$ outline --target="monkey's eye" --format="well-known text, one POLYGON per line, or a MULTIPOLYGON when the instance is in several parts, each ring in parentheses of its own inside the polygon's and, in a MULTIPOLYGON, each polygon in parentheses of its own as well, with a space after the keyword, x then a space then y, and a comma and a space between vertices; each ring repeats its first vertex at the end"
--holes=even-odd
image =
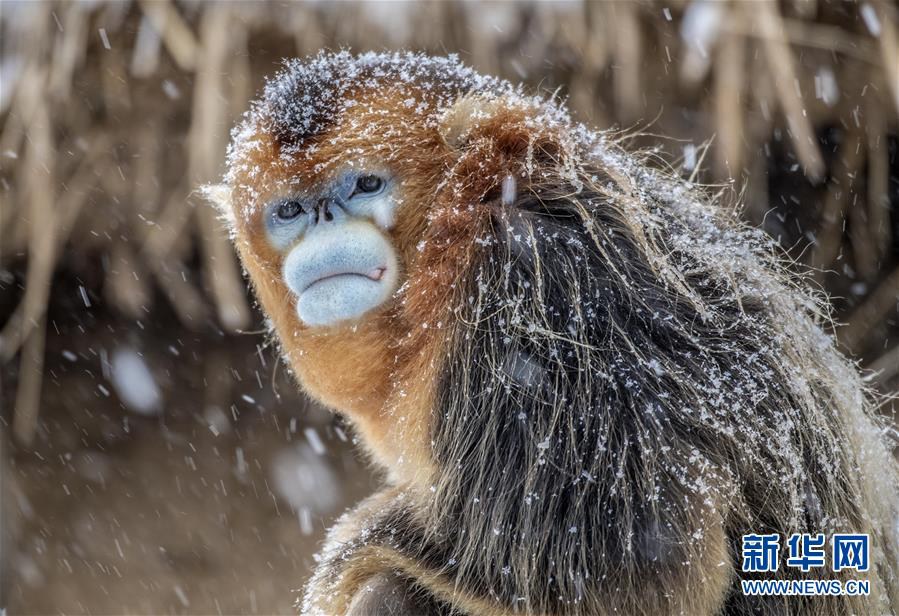
POLYGON ((296 218, 304 212, 303 207, 296 200, 287 200, 278 205, 275 211, 275 216, 278 221, 283 222, 287 222, 296 218))
POLYGON ((384 183, 382 179, 375 175, 366 175, 358 177, 354 193, 375 193, 380 191, 384 183))

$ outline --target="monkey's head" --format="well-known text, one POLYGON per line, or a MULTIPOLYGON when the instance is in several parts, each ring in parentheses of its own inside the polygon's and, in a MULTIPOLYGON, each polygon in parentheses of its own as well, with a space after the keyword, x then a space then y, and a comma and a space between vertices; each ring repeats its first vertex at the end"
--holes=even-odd
POLYGON ((522 95, 507 82, 481 76, 451 58, 433 58, 412 54, 354 56, 344 52, 291 63, 269 83, 233 136, 226 184, 210 191, 231 224, 242 260, 286 354, 307 391, 327 405, 350 414, 370 442, 396 437, 395 424, 418 430, 425 441, 428 401, 448 323, 451 298, 463 291, 460 279, 479 241, 488 241, 484 205, 501 201, 504 181, 507 200, 524 174, 525 154, 543 146, 535 137, 558 109, 522 95))

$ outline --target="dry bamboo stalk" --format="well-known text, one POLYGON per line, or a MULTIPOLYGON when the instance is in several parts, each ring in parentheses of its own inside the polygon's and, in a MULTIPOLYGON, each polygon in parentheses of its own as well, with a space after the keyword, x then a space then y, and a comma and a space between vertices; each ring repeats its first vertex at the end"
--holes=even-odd
MULTIPOLYGON (((198 186, 215 180, 226 144, 229 115, 222 76, 225 72, 228 54, 231 49, 228 33, 231 16, 227 8, 217 7, 205 12, 200 25, 202 46, 198 64, 191 126, 189 134, 189 175, 193 185, 198 186)), ((228 329, 235 331, 247 327, 251 317, 241 276, 232 247, 213 208, 205 203, 195 209, 204 257, 204 270, 217 306, 220 322, 228 329)))
POLYGON ((53 213, 54 148, 51 134, 50 117, 43 101, 34 110, 28 131, 31 138, 26 151, 26 158, 20 170, 28 210, 19 213, 27 218, 29 259, 27 268, 25 294, 21 302, 21 318, 6 324, 0 334, 0 364, 11 358, 31 332, 31 326, 37 323, 46 305, 55 258, 55 227, 53 213))
POLYGON ((39 412, 45 348, 46 326, 45 316, 42 312, 26 342, 20 363, 20 369, 21 377, 17 387, 13 420, 13 435, 20 444, 27 447, 32 444, 36 431, 39 412))
POLYGON ((797 91, 798 85, 793 56, 784 32, 783 24, 775 3, 770 0, 762 0, 758 2, 739 4, 748 17, 754 20, 763 36, 762 43, 780 104, 790 130, 790 134, 807 176, 814 180, 820 179, 825 171, 824 162, 819 149, 814 131, 804 109, 801 94, 797 91))
POLYGON ((187 140, 189 177, 192 187, 207 182, 214 181, 226 140, 228 116, 222 79, 226 63, 226 57, 230 48, 227 29, 231 20, 228 9, 216 5, 205 12, 200 23, 200 45, 192 106, 191 123, 187 140))
POLYGON ((881 29, 879 38, 880 42, 880 50, 883 63, 883 72, 884 78, 892 94, 894 105, 897 113, 899 113, 899 34, 897 34, 896 13, 895 4, 890 11, 885 2, 880 2, 877 7, 877 11, 881 29))
POLYGON ((140 0, 139 4, 145 16, 149 19, 160 35, 167 49, 179 68, 187 72, 193 71, 196 65, 198 43, 189 27, 179 14, 176 6, 169 0, 140 0))
POLYGON ((130 12, 130 8, 129 3, 113 1, 112 2, 106 1, 99 10, 99 17, 98 22, 109 32, 116 32, 121 30, 130 12))
MULTIPOLYGON (((0 211, 0 258, 9 255, 17 255, 26 251, 28 242, 28 228, 27 219, 20 215, 20 212, 12 207, 8 207, 0 211)), ((2 201, 12 202, 14 199, 18 199, 19 195, 11 195, 2 201)))
MULTIPOLYGON (((145 244, 152 228, 144 222, 150 219, 157 208, 160 190, 159 182, 160 174, 159 156, 160 142, 158 137, 160 130, 156 121, 139 130, 136 151, 140 153, 136 158, 134 166, 134 180, 130 188, 130 202, 132 206, 126 213, 126 223, 131 231, 127 242, 123 239, 116 241, 111 251, 110 267, 107 273, 105 291, 110 302, 124 312, 134 317, 140 316, 151 307, 153 298, 146 269, 132 247, 132 243, 145 244)), ((123 186, 124 193, 128 193, 128 186, 123 186)))
MULTIPOLYGON (((359 28, 361 19, 341 19, 340 15, 335 14, 325 11, 323 15, 323 20, 331 26, 335 40, 348 40, 359 41, 358 37, 360 34, 359 28)), ((412 44, 415 48, 422 48, 422 43, 414 40, 414 34, 412 44)), ((421 33, 419 28, 414 28, 413 33, 421 33)), ((421 9, 417 5, 415 9, 421 9)))
POLYGON ((201 229, 205 259, 204 270, 208 282, 210 282, 218 311, 219 320, 225 328, 231 331, 239 331, 246 328, 250 324, 251 316, 246 299, 244 284, 235 257, 234 252, 218 218, 210 206, 204 205, 196 209, 201 229))
POLYGON ((870 231, 873 237, 873 245, 878 259, 882 259, 887 255, 892 237, 889 196, 889 154, 887 148, 888 129, 881 102, 876 96, 868 95, 866 110, 866 133, 868 174, 866 188, 868 200, 868 215, 870 231))
MULTIPOLYGON (((495 38, 487 34, 487 26, 479 20, 478 12, 480 8, 472 4, 467 6, 464 13, 468 26, 467 30, 472 31, 468 41, 468 46, 471 51, 472 64, 481 68, 485 73, 498 75, 500 68, 495 46, 495 38)), ((425 24, 427 16, 422 9, 422 5, 427 5, 431 3, 421 3, 413 17, 416 24, 415 30, 422 36, 427 32, 425 24)))
MULTIPOLYGON (((50 229, 50 233, 55 236, 54 254, 59 254, 68 238, 86 199, 85 191, 95 181, 94 172, 95 161, 108 147, 108 141, 102 136, 95 139, 87 154, 54 205, 56 227, 50 229)), ((0 332, 0 365, 13 357, 21 347, 30 332, 31 325, 28 320, 29 314, 34 321, 34 314, 23 298, 0 332)), ((39 307, 42 312, 46 309, 46 302, 39 307)))
MULTIPOLYGON (((0 259, 7 254, 13 254, 17 251, 18 247, 12 245, 16 243, 18 232, 16 228, 21 220, 18 203, 19 190, 13 188, 0 198, 0 259)), ((3 166, 0 166, 0 173, 4 172, 3 166)))
POLYGON ((550 11, 551 7, 547 6, 547 20, 554 22, 555 28, 554 37, 558 43, 577 52, 579 56, 584 56, 591 38, 588 31, 587 15, 584 10, 550 11))
MULTIPOLYGON (((766 185, 767 165, 763 156, 752 156, 747 158, 747 167, 745 171, 749 178, 743 185, 743 191, 740 201, 743 205, 745 217, 754 225, 762 226, 770 209, 770 203, 767 184, 766 185)), ((779 241, 779 237, 774 239, 779 241)))
POLYGON ((143 16, 139 25, 134 45, 129 69, 132 76, 139 78, 145 78, 151 76, 157 69, 159 65, 161 46, 162 41, 158 31, 147 16, 143 16))
MULTIPOLYGON (((15 51, 18 58, 9 58, 14 61, 20 61, 25 69, 19 74, 24 77, 27 73, 29 66, 46 68, 49 49, 50 34, 58 32, 54 10, 54 2, 43 2, 41 3, 30 3, 29 10, 20 12, 15 17, 21 19, 21 23, 25 28, 11 28, 12 40, 17 43, 15 51)), ((4 54, 12 48, 4 44, 3 49, 4 54)), ((13 22, 12 16, 8 16, 4 21, 13 22)), ((14 81, 13 88, 17 85, 14 81)))
POLYGON ((138 261, 144 263, 153 275, 183 324, 192 329, 199 329, 208 318, 207 306, 201 294, 182 274, 190 270, 177 255, 179 251, 176 248, 185 235, 185 231, 193 206, 180 188, 176 188, 171 194, 161 217, 162 222, 151 227, 145 232, 144 241, 138 261))
POLYGON ((205 363, 204 409, 214 408, 227 409, 232 399, 234 380, 232 376, 230 363, 228 358, 221 354, 210 354, 205 363))
POLYGON ((756 144, 760 145, 770 140, 775 124, 776 95, 772 81, 772 77, 767 69, 766 61, 758 52, 754 45, 747 54, 750 62, 750 82, 753 86, 747 89, 747 94, 751 99, 753 110, 757 112, 753 117, 754 123, 747 128, 755 129, 751 135, 744 135, 756 140, 756 144))
POLYGON ((146 238, 148 226, 143 220, 137 220, 137 215, 150 216, 157 211, 160 197, 160 181, 163 176, 161 167, 159 163, 160 159, 161 142, 158 136, 163 132, 159 122, 153 121, 139 130, 136 142, 136 149, 137 155, 134 162, 134 180, 131 187, 131 196, 134 212, 130 222, 139 228, 138 238, 142 240, 146 238))
MULTIPOLYGON (((155 224, 147 229, 144 235, 143 243, 139 252, 141 260, 146 263, 165 289, 167 296, 171 298, 185 293, 166 288, 172 286, 165 280, 166 274, 166 269, 162 264, 176 257, 180 252, 177 248, 185 237, 191 217, 193 205, 181 187, 176 187, 171 193, 155 224)), ((194 314, 193 310, 187 310, 186 314, 194 314)))
POLYGON ((891 349, 866 366, 865 369, 873 373, 873 378, 877 383, 884 384, 889 381, 899 373, 899 346, 896 346, 891 349))
POLYGON ((28 218, 15 211, 10 226, 11 231, 9 238, 9 243, 3 246, 3 252, 12 255, 20 255, 28 253, 28 218))
POLYGON ((596 79, 601 72, 607 67, 611 54, 609 47, 608 18, 607 4, 600 2, 584 2, 587 26, 587 41, 584 53, 584 64, 589 75, 596 79))
POLYGON ((111 252, 109 266, 105 281, 105 294, 109 302, 126 314, 134 318, 142 317, 150 305, 152 295, 148 285, 148 281, 142 266, 135 256, 128 243, 121 240, 115 242, 111 252))
MULTIPOLYGON (((440 8, 440 22, 445 25, 442 41, 446 48, 450 49, 454 48, 459 49, 463 49, 467 47, 468 35, 466 29, 468 25, 465 9, 460 3, 452 2, 441 2, 437 3, 440 8)), ((399 40, 399 44, 404 44, 404 41, 399 40)))
POLYGON ((314 7, 304 3, 293 5, 293 9, 290 29, 294 34, 294 40, 298 56, 304 57, 324 47, 325 42, 319 16, 314 7))
MULTIPOLYGON (((879 66, 878 50, 872 41, 848 34, 842 27, 788 18, 781 16, 784 34, 792 46, 808 47, 841 54, 848 58, 879 66)), ((775 34, 755 30, 753 20, 730 19, 723 22, 724 36, 737 35, 760 39, 777 38, 775 34)))
POLYGON ((86 42, 88 9, 80 3, 71 3, 66 6, 62 19, 64 25, 61 35, 57 36, 51 68, 49 87, 55 99, 61 101, 66 100, 70 94, 73 75, 76 68, 83 62, 87 46, 86 42))
POLYGON ((825 269, 831 265, 839 253, 842 242, 844 216, 849 206, 850 188, 854 180, 860 176, 864 148, 861 133, 851 129, 846 135, 838 153, 831 179, 827 187, 825 202, 819 217, 820 223, 814 246, 810 253, 808 263, 815 271, 816 278, 821 279, 825 269))
POLYGON ((17 91, 11 103, 0 139, 0 152, 18 152, 40 101, 43 97, 46 80, 46 71, 36 63, 25 67, 22 77, 17 85, 17 91))
POLYGON ((230 86, 227 97, 229 101, 228 112, 231 117, 239 117, 248 106, 253 93, 253 85, 252 72, 249 59, 249 52, 247 48, 247 33, 242 30, 235 33, 232 28, 231 43, 233 58, 230 64, 229 76, 230 86))
POLYGON ((611 14, 614 18, 615 40, 615 60, 616 68, 613 85, 617 112, 622 122, 629 123, 639 118, 644 107, 642 95, 643 89, 641 65, 643 41, 637 13, 637 8, 633 3, 623 3, 613 4, 611 14))
POLYGON ((157 281, 183 324, 191 329, 199 329, 208 318, 208 309, 203 297, 195 287, 185 279, 183 272, 191 270, 183 262, 171 257, 164 259, 159 259, 147 262, 157 281))
POLYGON ((863 303, 852 312, 845 324, 836 330, 837 339, 841 346, 851 352, 856 353, 861 350, 861 345, 874 327, 880 323, 890 312, 895 310, 899 299, 899 268, 895 268, 866 299, 863 303))
POLYGON ((128 74, 123 55, 119 53, 105 53, 100 56, 101 72, 101 80, 104 102, 113 115, 126 118, 131 107, 131 90, 128 85, 127 78, 128 74))
POLYGON ((682 84, 692 89, 704 81, 711 67, 711 58, 714 54, 714 49, 720 37, 721 22, 725 21, 735 13, 731 0, 721 0, 717 2, 697 2, 689 5, 681 25, 679 36, 682 42, 678 71, 682 84))
MULTIPOLYGON (((441 23, 445 13, 441 2, 417 2, 410 3, 412 12, 410 22, 412 26, 409 32, 409 39, 406 43, 417 49, 435 49, 435 42, 433 35, 435 31, 434 24, 441 23)), ((369 37, 373 31, 361 20, 357 20, 357 26, 363 29, 356 40, 366 48, 372 48, 385 43, 382 38, 369 37)), ((488 52, 499 67, 496 45, 499 34, 491 27, 492 36, 484 38, 489 39, 488 52)), ((469 26, 471 26, 472 13, 467 13, 469 26)), ((483 11, 485 6, 475 7, 475 11, 483 11)), ((442 31, 443 27, 436 31, 442 31)))
POLYGON ((817 4, 817 0, 793 0, 792 4, 797 14, 806 19, 814 17, 818 9, 817 4))
POLYGON ((24 167, 28 172, 26 180, 30 220, 29 255, 24 297, 22 301, 24 314, 20 329, 28 331, 21 336, 27 341, 20 365, 22 376, 17 389, 13 423, 15 436, 21 443, 28 445, 32 442, 36 426, 42 379, 45 336, 45 310, 49 294, 55 260, 56 234, 53 212, 54 202, 55 151, 49 114, 46 108, 46 102, 42 100, 35 112, 29 130, 30 139, 24 167))
MULTIPOLYGON (((872 236, 867 204, 859 200, 856 192, 847 205, 850 230, 849 234, 854 256, 855 269, 860 279, 869 282, 876 278, 878 267, 878 258, 875 241, 872 236)), ((856 172, 857 179, 861 176, 863 169, 859 163, 856 172)), ((860 142, 859 149, 863 149, 864 145, 860 142)), ((860 155, 859 160, 864 159, 860 155)))
POLYGON ((569 97, 568 106, 577 116, 588 121, 592 124, 600 126, 608 126, 611 124, 597 108, 596 103, 598 96, 597 89, 597 85, 595 81, 586 79, 576 79, 569 86, 569 97))
POLYGON ((165 259, 171 252, 185 232, 191 217, 193 204, 189 202, 186 194, 180 187, 176 187, 172 192, 156 223, 148 233, 142 247, 141 252, 145 261, 155 261, 165 259))
POLYGON ((739 171, 742 165, 743 112, 742 105, 742 89, 744 78, 744 53, 745 41, 742 37, 732 36, 722 41, 720 51, 715 60, 715 92, 714 97, 718 146, 716 150, 716 167, 719 177, 733 177, 734 171, 739 171))
POLYGON ((599 97, 600 77, 609 62, 610 54, 605 24, 606 9, 604 3, 585 2, 582 13, 574 13, 568 20, 578 22, 583 19, 583 26, 578 28, 579 39, 572 41, 580 52, 583 59, 581 74, 574 77, 569 84, 569 105, 572 110, 590 123, 601 126, 607 126, 611 124, 596 104, 599 97))
POLYGON ((877 63, 877 51, 871 41, 851 34, 841 27, 792 19, 784 19, 784 27, 787 38, 792 44, 812 47, 831 52, 837 52, 849 57, 869 63, 877 63))

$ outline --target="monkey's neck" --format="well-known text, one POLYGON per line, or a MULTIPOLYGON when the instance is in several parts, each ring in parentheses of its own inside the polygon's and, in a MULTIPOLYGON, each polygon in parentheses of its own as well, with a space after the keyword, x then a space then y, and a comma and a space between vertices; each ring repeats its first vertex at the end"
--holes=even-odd
POLYGON ((388 393, 386 377, 393 362, 387 351, 387 345, 376 328, 363 324, 353 328, 329 329, 325 331, 304 330, 296 333, 289 350, 291 363, 297 371, 303 386, 308 393, 325 405, 353 417, 375 414, 383 405, 388 393))
POLYGON ((290 360, 305 391, 318 401, 349 419, 373 459, 385 469, 393 483, 420 483, 430 476, 432 466, 428 447, 427 424, 430 413, 431 389, 432 381, 425 372, 425 367, 430 361, 429 353, 417 354, 408 359, 398 356, 387 333, 394 330, 382 320, 373 319, 350 327, 322 331, 302 330, 294 334, 288 352, 290 360))

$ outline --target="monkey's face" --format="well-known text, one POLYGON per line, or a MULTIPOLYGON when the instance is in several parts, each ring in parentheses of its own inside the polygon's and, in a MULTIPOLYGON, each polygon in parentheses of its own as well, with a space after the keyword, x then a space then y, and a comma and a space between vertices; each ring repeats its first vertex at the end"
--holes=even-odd
MULTIPOLYGON (((268 125, 274 121, 263 117, 250 126, 240 156, 231 158, 232 173, 227 202, 239 248, 266 312, 272 317, 283 340, 294 332, 335 332, 387 314, 413 260, 441 177, 443 145, 435 129, 424 129, 422 120, 411 119, 403 101, 365 91, 355 94, 368 104, 349 107, 331 116, 326 126, 297 143, 293 134, 282 135, 268 125)), ((383 330, 385 336, 403 335, 396 330, 383 330)))
POLYGON ((262 221, 264 237, 281 260, 280 273, 300 321, 308 327, 332 326, 344 321, 355 320, 380 306, 394 294, 399 280, 399 261, 388 234, 393 226, 397 205, 397 188, 395 179, 387 171, 345 168, 308 190, 275 198, 265 205, 262 221))

